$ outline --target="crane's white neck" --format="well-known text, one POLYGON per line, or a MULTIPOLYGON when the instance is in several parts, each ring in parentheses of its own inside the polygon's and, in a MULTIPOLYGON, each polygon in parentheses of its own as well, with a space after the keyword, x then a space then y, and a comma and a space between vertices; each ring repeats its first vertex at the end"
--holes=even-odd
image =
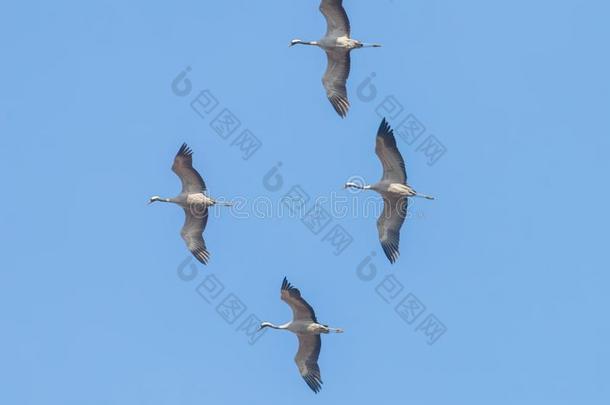
POLYGON ((369 185, 363 185, 351 182, 347 182, 344 187, 347 188, 352 188, 356 189, 365 190, 371 189, 371 186, 369 185))
POLYGON ((151 204, 154 202, 164 202, 169 203, 173 202, 171 198, 163 198, 158 196, 154 196, 149 199, 149 204, 151 204))
POLYGON ((266 327, 268 327, 274 329, 283 330, 288 328, 288 324, 280 325, 276 325, 272 323, 268 322, 262 322, 260 326, 259 330, 263 329, 266 327))
POLYGON ((303 41, 299 39, 293 39, 290 44, 290 46, 293 46, 298 44, 307 45, 317 46, 320 44, 316 41, 303 41))

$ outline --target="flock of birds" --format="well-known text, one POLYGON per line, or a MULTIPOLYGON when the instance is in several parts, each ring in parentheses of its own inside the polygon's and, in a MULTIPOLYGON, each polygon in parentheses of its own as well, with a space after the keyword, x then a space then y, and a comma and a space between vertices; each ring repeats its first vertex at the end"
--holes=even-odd
MULTIPOLYGON (((374 190, 383 197, 384 208, 377 222, 380 243, 386 256, 392 264, 399 258, 400 229, 406 217, 409 197, 421 197, 433 201, 433 197, 419 193, 408 185, 404 160, 398 149, 393 131, 384 118, 377 132, 375 151, 382 165, 383 173, 380 182, 370 185, 347 182, 344 187, 363 190, 374 190)), ((335 110, 342 118, 346 116, 350 106, 347 94, 346 84, 350 69, 350 51, 357 48, 382 46, 378 44, 366 44, 350 38, 350 24, 341 0, 321 0, 320 10, 327 20, 327 31, 325 36, 317 41, 292 40, 290 46, 298 44, 318 46, 327 53, 328 65, 322 80, 329 100, 335 110)), ((151 197, 148 203, 159 202, 173 203, 182 207, 185 214, 185 221, 181 231, 181 236, 192 255, 203 264, 207 265, 210 257, 202 234, 208 222, 208 208, 215 205, 232 206, 231 202, 219 201, 209 196, 204 180, 193 166, 192 150, 184 143, 173 160, 172 169, 181 180, 182 189, 179 195, 173 198, 151 197)), ((314 310, 302 297, 299 290, 292 286, 285 277, 281 286, 280 298, 292 308, 293 320, 280 326, 267 322, 262 322, 259 329, 268 328, 291 331, 298 336, 299 346, 295 361, 302 377, 310 388, 316 393, 321 389, 322 382, 318 361, 321 345, 320 334, 342 333, 343 330, 318 323, 314 310)))

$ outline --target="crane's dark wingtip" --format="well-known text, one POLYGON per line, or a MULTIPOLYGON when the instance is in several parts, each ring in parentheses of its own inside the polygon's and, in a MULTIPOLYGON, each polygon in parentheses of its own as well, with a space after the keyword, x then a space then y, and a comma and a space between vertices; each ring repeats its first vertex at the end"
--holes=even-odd
POLYGON ((191 251, 191 252, 196 259, 203 264, 206 265, 208 264, 210 256, 209 252, 204 248, 198 248, 191 251))
POLYGON ((317 394, 321 389, 323 383, 320 377, 316 376, 309 374, 311 375, 307 375, 303 376, 303 378, 312 391, 317 394))
POLYGON ((390 147, 396 147, 396 141, 393 130, 386 119, 384 117, 380 125, 377 133, 377 137, 383 140, 386 145, 390 147))
POLYGON ((290 291, 292 290, 296 290, 290 282, 289 283, 286 277, 284 277, 281 288, 282 290, 286 290, 290 291))
MULTIPOLYGON (((301 298, 301 294, 299 289, 293 286, 285 277, 282 284, 281 291, 286 291, 291 295, 298 298, 301 298)), ((309 307, 311 310, 313 314, 313 308, 309 307)))
POLYGON ((398 258, 400 253, 399 252, 398 246, 392 243, 388 242, 382 242, 381 244, 384 252, 391 264, 394 264, 398 258))
POLYGON ((378 132, 378 136, 386 137, 387 136, 392 136, 393 138, 393 131, 385 117, 384 117, 379 127, 378 132))
POLYGON ((190 147, 185 143, 183 143, 180 148, 176 156, 192 156, 193 153, 190 147))
POLYGON ((337 113, 341 118, 345 118, 349 110, 350 106, 348 99, 340 95, 334 94, 328 97, 331 104, 337 113))

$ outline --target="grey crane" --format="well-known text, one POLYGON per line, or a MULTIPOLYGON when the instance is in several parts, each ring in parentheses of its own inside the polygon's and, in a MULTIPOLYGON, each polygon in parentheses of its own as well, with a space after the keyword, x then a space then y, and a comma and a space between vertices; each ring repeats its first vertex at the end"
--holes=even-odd
POLYGON ((299 290, 293 286, 284 277, 281 287, 281 291, 280 298, 290 306, 293 313, 293 320, 283 325, 275 325, 269 322, 262 322, 259 330, 268 327, 275 329, 291 331, 297 335, 299 343, 299 347, 296 355, 294 359, 302 377, 310 388, 316 393, 320 391, 322 383, 318 359, 321 348, 321 339, 320 334, 337 333, 343 333, 342 329, 329 327, 318 323, 314 310, 302 297, 299 290))
POLYGON ((399 256, 399 247, 400 229, 406 217, 408 202, 408 197, 420 197, 431 200, 435 198, 417 192, 407 184, 407 178, 404 160, 398 149, 392 129, 384 118, 377 132, 375 151, 382 164, 383 170, 382 179, 377 183, 370 185, 363 185, 352 182, 347 182, 344 187, 365 190, 373 190, 381 194, 384 202, 384 208, 377 222, 379 237, 383 251, 391 263, 395 263, 399 256))
POLYGON ((172 171, 180 178, 182 185, 181 193, 177 196, 173 198, 164 198, 157 196, 150 197, 149 204, 157 201, 176 204, 180 206, 184 209, 185 217, 185 221, 181 231, 181 235, 189 250, 197 260, 204 264, 208 263, 210 255, 208 251, 202 234, 207 224, 208 218, 208 207, 215 205, 232 206, 231 202, 220 202, 209 197, 207 193, 206 185, 200 174, 192 167, 192 157, 193 153, 186 143, 183 143, 175 157, 172 167, 172 171))
POLYGON ((350 53, 352 49, 367 47, 380 47, 380 44, 366 44, 350 38, 350 23, 345 10, 342 5, 342 0, 322 0, 319 9, 326 19, 327 25, 326 35, 318 41, 304 41, 297 39, 291 40, 290 47, 298 44, 318 46, 327 53, 327 68, 322 80, 324 86, 326 90, 328 99, 338 114, 343 118, 347 115, 350 105, 347 94, 346 84, 350 70, 350 53))

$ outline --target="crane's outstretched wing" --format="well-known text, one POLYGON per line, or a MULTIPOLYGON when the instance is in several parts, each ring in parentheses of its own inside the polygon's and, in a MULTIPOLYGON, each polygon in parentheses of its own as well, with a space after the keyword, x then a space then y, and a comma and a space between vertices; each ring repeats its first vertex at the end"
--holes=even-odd
POLYGON ((376 138, 376 144, 375 151, 383 166, 383 172, 382 181, 387 181, 391 183, 395 183, 406 184, 407 177, 404 160, 397 147, 393 131, 387 122, 384 117, 379 128, 376 138))
POLYGON ((295 357, 295 361, 301 375, 309 387, 316 393, 320 391, 322 383, 320 369, 317 362, 321 348, 321 338, 319 334, 298 334, 299 348, 295 357))
POLYGON ((392 197, 384 196, 384 208, 377 222, 379 237, 383 250, 389 261, 393 264, 399 258, 399 251, 400 229, 406 217, 407 211, 408 201, 407 197, 401 196, 392 197))
POLYGON ((185 222, 181 231, 181 236, 185 242, 187 247, 198 261, 205 265, 208 263, 210 254, 207 250, 202 234, 207 224, 208 218, 208 208, 204 207, 201 212, 193 212, 193 210, 189 208, 184 208, 185 216, 185 222))
POLYGON ((202 193, 207 189, 204 181, 198 172, 192 167, 192 155, 193 153, 186 143, 183 143, 176 156, 173 163, 172 169, 179 177, 182 183, 182 193, 202 193))
POLYGON ((299 290, 291 285, 284 277, 281 288, 281 299, 289 305, 293 312, 293 321, 304 321, 317 323, 316 315, 312 307, 302 298, 299 290))
POLYGON ((323 77, 322 82, 326 91, 328 99, 338 114, 343 118, 346 116, 350 107, 347 94, 346 84, 350 71, 350 52, 346 49, 337 49, 331 51, 327 49, 327 68, 323 77))
POLYGON ((350 36, 350 23, 346 12, 342 5, 342 0, 322 0, 320 6, 320 10, 326 19, 327 25, 327 31, 326 36, 337 37, 350 36))

